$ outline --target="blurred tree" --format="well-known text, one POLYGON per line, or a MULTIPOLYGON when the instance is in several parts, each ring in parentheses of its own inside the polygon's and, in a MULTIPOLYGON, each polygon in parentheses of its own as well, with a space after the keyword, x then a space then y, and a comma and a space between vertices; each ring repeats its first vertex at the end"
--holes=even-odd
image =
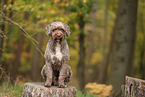
POLYGON ((107 41, 108 27, 108 18, 109 4, 109 2, 111 1, 107 0, 104 2, 106 3, 105 7, 104 16, 104 35, 102 43, 102 54, 103 56, 102 65, 100 69, 99 78, 99 82, 101 83, 105 83, 106 81, 107 75, 107 73, 106 66, 107 68, 106 64, 106 60, 107 56, 106 58, 107 52, 106 54, 107 50, 106 52, 107 45, 107 41))
POLYGON ((88 21, 84 19, 86 19, 86 14, 90 13, 92 10, 92 1, 86 1, 80 0, 78 1, 78 5, 77 8, 78 6, 77 15, 78 13, 77 19, 77 23, 79 26, 79 32, 80 30, 79 36, 79 40, 78 38, 79 42, 79 59, 78 63, 77 72, 79 82, 79 86, 80 90, 84 90, 85 84, 85 72, 84 74, 85 70, 84 72, 85 68, 85 55, 86 57, 85 52, 85 36, 84 29, 85 25, 87 22, 88 21))
MULTIPOLYGON (((23 29, 18 30, 20 31, 19 41, 18 42, 18 46, 15 51, 16 51, 15 56, 15 57, 14 61, 12 65, 13 65, 11 69, 11 76, 12 78, 11 77, 13 83, 15 81, 18 74, 18 70, 20 66, 22 53, 23 49, 23 47, 25 38, 24 34, 25 35, 23 31, 21 30, 23 29)), ((29 15, 28 12, 24 11, 26 12, 23 12, 24 16, 24 20, 28 20, 29 19, 29 15)), ((10 15, 12 15, 13 14, 10 10, 10 15)), ((9 28, 10 30, 9 31, 13 29, 9 28)), ((12 3, 13 5, 13 2, 12 3)))
POLYGON ((117 26, 115 33, 116 31, 114 42, 113 52, 112 63, 110 76, 109 81, 113 86, 116 93, 120 93, 121 87, 122 83, 123 84, 125 77, 125 75, 131 75, 133 66, 133 64, 134 48, 136 33, 136 24, 137 12, 137 8, 138 0, 120 0, 119 4, 118 17, 116 24, 117 26))
MULTIPOLYGON (((0 66, 1 64, 3 68, 4 66, 3 62, 2 64, 2 60, 3 46, 4 38, 5 26, 4 19, 5 18, 1 17, 0 30, 0 66)), ((1 5, 0 6, 2 10, 2 13, 5 14, 6 14, 6 12, 5 8, 2 7, 6 6, 7 2, 7 0, 1 0, 0 3, 1 5)))
MULTIPOLYGON (((22 51, 25 37, 24 36, 22 32, 20 32, 20 34, 18 46, 16 50, 16 53, 13 66, 12 67, 11 78, 12 76, 12 81, 13 83, 16 79, 18 72, 18 70, 20 62, 22 51)), ((21 31, 21 30, 20 29, 20 31, 21 31)))
MULTIPOLYGON (((84 15, 81 13, 79 13, 78 18, 78 23, 80 32, 79 37, 79 56, 78 69, 77 67, 78 71, 78 74, 77 72, 78 76, 80 89, 83 90, 85 85, 85 76, 84 74, 85 70, 84 72, 85 66, 85 50, 84 43, 85 45, 84 40, 85 40, 84 29, 85 23, 84 19, 84 15)), ((83 2, 80 0, 79 0, 79 4, 77 5, 79 5, 79 9, 81 9, 83 6, 83 2)))
POLYGON ((96 80, 98 75, 94 75, 91 73, 95 73, 98 74, 98 70, 96 70, 97 65, 91 64, 93 63, 89 60, 92 60, 93 56, 94 52, 95 54, 96 48, 96 44, 95 46, 96 42, 96 37, 99 38, 99 34, 97 30, 96 32, 97 22, 96 24, 97 19, 96 14, 97 10, 97 6, 98 0, 97 1, 95 0, 91 0, 95 3, 92 4, 92 8, 91 12, 90 16, 91 14, 91 22, 90 20, 91 25, 88 24, 87 28, 86 26, 85 28, 85 32, 87 32, 86 38, 85 41, 86 41, 85 44, 88 44, 88 48, 86 48, 86 59, 85 74, 85 83, 96 80), (90 68, 91 72, 88 71, 90 68), (89 29, 90 26, 90 31, 89 29))
POLYGON ((92 26, 90 33, 88 35, 88 43, 89 41, 88 54, 87 52, 88 58, 87 57, 88 64, 92 65, 91 64, 90 59, 91 61, 94 51, 95 51, 94 46, 95 46, 94 43, 94 36, 96 32, 98 34, 96 30, 96 22, 97 18, 96 17, 97 3, 95 1, 92 8, 91 16, 92 20, 91 21, 91 28, 92 26))
MULTIPOLYGON (((5 52, 9 53, 13 50, 9 49, 5 49, 6 48, 9 48, 10 47, 10 43, 11 39, 10 41, 11 38, 10 38, 12 34, 11 32, 15 30, 12 29, 14 29, 12 24, 9 20, 8 23, 6 30, 6 34, 5 34, 7 38, 5 40, 5 47, 4 46, 5 51, 5 52)), ((7 13, 8 17, 12 19, 13 17, 13 11, 11 7, 10 10, 9 8, 7 13)), ((7 72, 9 67, 8 64, 10 63, 5 61, 4 63, 5 65, 5 69, 7 72)), ((13 5, 14 4, 14 0, 8 0, 8 4, 13 5)))
MULTIPOLYGON (((41 76, 40 73, 41 69, 40 71, 40 65, 42 57, 42 56, 36 47, 33 48, 33 52, 34 56, 33 54, 32 67, 32 72, 31 70, 32 76, 32 80, 35 81, 39 81, 41 77, 39 76, 41 76)), ((38 46, 41 50, 44 42, 44 34, 42 33, 37 33, 36 36, 37 41, 39 41, 39 42, 38 46)))
MULTIPOLYGON (((1 17, 1 21, 0 21, 0 67, 5 69, 6 68, 5 65, 3 64, 3 50, 5 50, 3 49, 3 45, 4 45, 5 26, 6 26, 4 22, 4 18, 3 17, 1 17)), ((0 8, 2 12, 0 12, 2 16, 2 13, 4 14, 6 14, 6 10, 3 8, 3 6, 6 6, 7 3, 7 0, 0 0, 0 8)), ((2 74, 3 71, 0 70, 0 74, 2 74)), ((0 83, 3 81, 0 79, 0 83)), ((3 76, 2 76, 3 77, 3 76)), ((3 79, 3 78, 2 79, 3 79)))
POLYGON ((145 28, 144 19, 145 21, 144 17, 144 13, 142 12, 145 8, 145 7, 144 3, 145 5, 145 1, 143 0, 140 1, 140 7, 143 9, 139 10, 138 14, 139 12, 139 18, 138 23, 139 21, 139 25, 138 32, 139 30, 138 36, 143 36, 141 37, 143 38, 139 37, 139 38, 137 42, 138 42, 137 44, 139 51, 138 49, 139 53, 139 63, 138 61, 139 66, 139 70, 141 75, 141 79, 145 79, 145 31, 144 26, 145 28))

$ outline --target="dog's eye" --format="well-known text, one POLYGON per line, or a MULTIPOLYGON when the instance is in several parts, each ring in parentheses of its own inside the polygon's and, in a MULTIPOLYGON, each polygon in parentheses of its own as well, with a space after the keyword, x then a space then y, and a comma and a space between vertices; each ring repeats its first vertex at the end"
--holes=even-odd
POLYGON ((53 32, 58 29, 53 29, 52 32, 53 32))
POLYGON ((63 31, 61 32, 66 32, 64 30, 60 28, 61 29, 57 29, 63 31))
POLYGON ((64 33, 66 32, 64 30, 60 30, 64 33))

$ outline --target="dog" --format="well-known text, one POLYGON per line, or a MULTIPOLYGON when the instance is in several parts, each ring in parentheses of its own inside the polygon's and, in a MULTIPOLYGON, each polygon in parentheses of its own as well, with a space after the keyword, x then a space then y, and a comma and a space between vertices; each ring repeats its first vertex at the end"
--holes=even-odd
POLYGON ((72 75, 72 71, 70 66, 68 65, 69 57, 70 57, 69 52, 69 48, 67 42, 65 38, 65 36, 69 36, 70 34, 70 30, 69 26, 61 22, 54 22, 49 25, 46 26, 46 34, 51 37, 50 38, 47 44, 47 45, 44 56, 45 60, 45 64, 42 69, 41 72, 41 74, 44 80, 44 85, 45 87, 49 87, 53 85, 58 86, 64 88, 62 87, 67 87, 68 83, 70 80, 72 75))

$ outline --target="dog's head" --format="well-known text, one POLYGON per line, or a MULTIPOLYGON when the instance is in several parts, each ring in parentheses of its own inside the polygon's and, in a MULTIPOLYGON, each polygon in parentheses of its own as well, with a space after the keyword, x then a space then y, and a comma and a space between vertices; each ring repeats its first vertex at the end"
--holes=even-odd
POLYGON ((46 26, 46 33, 47 35, 51 35, 54 41, 59 42, 60 42, 64 39, 65 35, 69 36, 70 35, 70 31, 68 30, 70 30, 69 26, 61 22, 55 22, 51 23, 51 24, 46 26))

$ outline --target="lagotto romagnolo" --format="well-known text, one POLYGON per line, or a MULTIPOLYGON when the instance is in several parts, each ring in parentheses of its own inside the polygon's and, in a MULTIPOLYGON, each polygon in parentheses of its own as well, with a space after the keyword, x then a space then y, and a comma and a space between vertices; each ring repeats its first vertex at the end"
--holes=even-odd
POLYGON ((58 85, 60 87, 67 87, 67 85, 70 80, 72 75, 72 71, 70 66, 68 65, 69 57, 70 57, 69 52, 69 48, 67 42, 65 38, 65 36, 69 36, 70 34, 70 30, 69 26, 61 22, 54 22, 47 26, 46 27, 46 34, 50 36, 50 38, 47 44, 47 45, 44 56, 45 60, 45 64, 42 69, 41 74, 45 82, 44 83, 45 86, 48 87, 49 87, 53 85, 58 85))

